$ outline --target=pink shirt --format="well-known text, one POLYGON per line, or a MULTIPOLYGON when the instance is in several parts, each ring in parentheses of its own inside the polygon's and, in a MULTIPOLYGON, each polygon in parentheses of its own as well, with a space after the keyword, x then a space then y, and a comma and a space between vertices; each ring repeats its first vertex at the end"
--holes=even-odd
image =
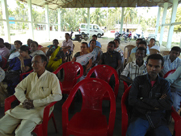
POLYGON ((5 58, 8 59, 10 53, 9 48, 8 50, 5 46, 2 48, 0 48, 0 55, 5 58))
POLYGON ((63 41, 62 46, 65 47, 70 46, 72 48, 69 50, 73 51, 73 42, 69 39, 66 43, 66 40, 63 41))
POLYGON ((153 84, 154 85, 156 81, 151 81, 151 84, 153 88, 153 84))

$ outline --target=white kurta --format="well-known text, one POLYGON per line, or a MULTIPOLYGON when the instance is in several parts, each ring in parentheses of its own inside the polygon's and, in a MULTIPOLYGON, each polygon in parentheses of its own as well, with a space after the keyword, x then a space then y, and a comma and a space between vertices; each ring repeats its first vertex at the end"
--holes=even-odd
POLYGON ((39 78, 35 72, 32 73, 19 83, 15 89, 15 94, 14 94, 21 103, 13 109, 7 111, 6 114, 8 114, 13 117, 19 119, 24 119, 33 121, 38 124, 39 123, 40 123, 43 117, 44 108, 50 103, 52 102, 61 100, 62 96, 59 81, 55 74, 51 73, 52 72, 45 71, 39 78), (29 99, 33 100, 34 108, 32 109, 26 110, 28 109, 23 108, 22 103, 23 103, 25 99, 29 99), (25 93, 26 90, 26 95, 25 93))

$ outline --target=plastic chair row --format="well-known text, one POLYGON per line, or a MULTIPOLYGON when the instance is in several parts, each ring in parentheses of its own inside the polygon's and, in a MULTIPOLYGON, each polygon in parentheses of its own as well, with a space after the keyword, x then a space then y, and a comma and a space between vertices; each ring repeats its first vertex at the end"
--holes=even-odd
MULTIPOLYGON (((71 89, 72 89, 77 82, 78 79, 82 76, 83 76, 83 68, 81 64, 76 62, 67 62, 63 64, 55 71, 52 73, 56 74, 62 69, 63 69, 65 74, 64 75, 64 79, 62 83, 62 93, 65 94, 70 94, 71 89), (80 72, 78 76, 78 74, 79 70, 80 72)), ((107 65, 100 65, 93 67, 88 73, 86 77, 87 78, 89 78, 94 74, 96 78, 102 79, 103 80, 109 83, 111 79, 111 77, 113 74, 115 79, 114 92, 114 93, 117 98, 119 86, 119 78, 117 73, 115 69, 107 65)), ((104 99, 109 99, 106 93, 104 99)))

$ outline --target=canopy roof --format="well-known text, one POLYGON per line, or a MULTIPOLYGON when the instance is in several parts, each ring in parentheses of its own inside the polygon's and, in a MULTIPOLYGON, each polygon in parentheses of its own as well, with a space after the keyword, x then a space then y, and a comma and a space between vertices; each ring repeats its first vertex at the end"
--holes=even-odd
MULTIPOLYGON (((149 7, 158 6, 163 7, 163 5, 166 1, 167 2, 169 3, 168 7, 171 7, 173 2, 173 0, 32 0, 32 4, 35 5, 43 7, 47 3, 50 9, 65 8, 81 8, 98 7, 149 7)), ((27 0, 18 0, 20 1, 27 2, 27 0)), ((179 3, 181 3, 181 0, 179 0, 179 3)))

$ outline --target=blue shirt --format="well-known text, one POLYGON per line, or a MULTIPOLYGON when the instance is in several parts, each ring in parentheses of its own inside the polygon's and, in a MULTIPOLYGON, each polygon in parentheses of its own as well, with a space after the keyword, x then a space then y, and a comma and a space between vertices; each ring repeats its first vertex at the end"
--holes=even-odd
MULTIPOLYGON (((21 62, 19 58, 17 57, 15 58, 10 60, 9 64, 10 68, 10 70, 16 71, 20 71, 21 69, 21 62)), ((24 59, 24 64, 25 66, 29 66, 31 69, 31 59, 24 59)))
POLYGON ((171 62, 170 57, 170 55, 167 55, 163 57, 164 59, 164 66, 162 70, 163 72, 163 74, 165 74, 169 71, 175 69, 177 69, 180 65, 181 67, 181 59, 177 57, 173 62, 171 62))
MULTIPOLYGON (((138 47, 136 47, 132 49, 131 52, 132 53, 136 53, 136 51, 138 47)), ((149 55, 150 53, 148 45, 147 47, 147 53, 145 54, 149 55)))
MULTIPOLYGON (((100 47, 101 49, 101 45, 100 42, 96 41, 96 46, 100 47)), ((88 47, 90 47, 90 43, 89 42, 88 47)))

